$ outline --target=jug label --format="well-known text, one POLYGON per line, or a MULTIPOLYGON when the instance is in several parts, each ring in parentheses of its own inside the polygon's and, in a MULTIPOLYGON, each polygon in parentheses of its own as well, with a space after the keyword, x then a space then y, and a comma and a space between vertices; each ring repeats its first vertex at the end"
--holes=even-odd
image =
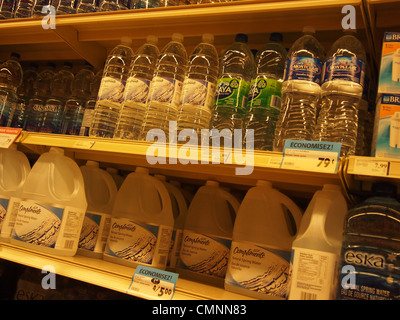
POLYGON ((0 224, 1 236, 9 238, 11 236, 13 228, 14 228, 15 220, 17 216, 19 206, 21 199, 12 197, 9 199, 4 198, 0 199, 1 207, 1 212, 2 216, 0 222, 0 224), (7 211, 3 211, 4 208, 7 211))
POLYGON ((329 58, 326 62, 324 67, 324 71, 323 82, 335 80, 345 80, 354 82, 361 85, 364 85, 364 61, 361 59, 355 57, 341 56, 339 57, 335 57, 329 58))
POLYGON ((244 242, 240 242, 232 241, 229 265, 225 281, 228 284, 256 292, 282 298, 286 298, 288 286, 290 259, 291 253, 287 251, 279 250, 244 242))
POLYGON ((183 230, 181 229, 174 229, 172 235, 170 249, 168 256, 167 266, 171 268, 175 268, 177 264, 178 258, 179 260, 180 250, 181 246, 183 237, 183 230))
POLYGON ((291 80, 302 80, 314 82, 321 85, 321 79, 323 63, 318 58, 296 56, 287 59, 286 64, 285 70, 284 81, 291 80))
POLYGON ((133 263, 139 263, 147 265, 166 267, 172 232, 171 227, 148 224, 138 223, 126 218, 112 218, 110 232, 105 250, 105 254, 126 260, 133 263))
POLYGON ((12 237, 17 240, 37 245, 58 249, 67 249, 76 250, 78 245, 79 235, 85 212, 80 209, 69 207, 61 208, 37 203, 33 201, 21 201, 19 206, 12 237))
POLYGON ((250 88, 249 83, 242 79, 234 78, 222 78, 218 80, 217 85, 215 103, 216 106, 226 106, 243 109, 244 110, 247 104, 248 95, 250 88))
POLYGON ((169 103, 176 106, 179 104, 182 88, 182 82, 178 80, 169 78, 157 77, 157 76, 152 79, 149 91, 149 95, 148 102, 154 102, 169 103))
POLYGON ((291 259, 291 282, 289 296, 289 300, 330 300, 335 298, 334 295, 337 287, 336 285, 338 262, 338 257, 336 254, 314 250, 299 248, 293 248, 291 259))
POLYGON ((102 78, 99 90, 98 96, 98 100, 107 100, 115 102, 122 102, 124 89, 125 87, 125 82, 121 80, 107 76, 102 78))
POLYGON ((225 276, 228 264, 229 254, 231 243, 231 239, 211 236, 206 235, 184 230, 182 243, 179 262, 178 263, 180 267, 194 272, 201 273, 220 278, 224 278, 225 276))
POLYGON ((98 213, 90 212, 86 212, 81 231, 78 247, 84 249, 95 252, 100 253, 104 251, 107 240, 110 230, 111 219, 111 215, 107 214, 98 213))
POLYGON ((124 95, 124 100, 132 101, 140 103, 146 103, 147 97, 149 92, 150 80, 139 78, 133 77, 129 77, 126 84, 124 95))
POLYGON ((5 198, 1 197, 0 200, 0 231, 2 227, 5 219, 6 217, 7 210, 9 203, 10 198, 5 198))
POLYGON ((181 104, 187 104, 204 107, 206 109, 210 111, 214 103, 216 86, 208 81, 186 78, 183 84, 183 89, 181 99, 181 104))
POLYGON ((271 108, 275 109, 279 111, 281 106, 281 94, 282 82, 274 79, 269 79, 262 76, 252 80, 249 93, 249 100, 247 105, 247 109, 256 108, 263 108, 267 109, 271 108))

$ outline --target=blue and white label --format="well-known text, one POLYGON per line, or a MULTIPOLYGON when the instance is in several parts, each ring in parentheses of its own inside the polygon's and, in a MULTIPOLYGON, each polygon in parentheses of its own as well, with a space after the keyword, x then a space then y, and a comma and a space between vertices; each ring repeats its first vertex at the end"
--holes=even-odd
POLYGON ((99 90, 98 96, 98 100, 106 100, 121 103, 123 99, 123 95, 125 86, 125 81, 107 76, 102 78, 99 90))
POLYGON ((181 104, 188 104, 203 107, 210 111, 214 103, 216 87, 215 85, 207 81, 201 80, 196 79, 186 78, 183 84, 183 88, 181 98, 181 104))
POLYGON ((289 80, 300 80, 311 81, 321 85, 321 80, 323 63, 318 58, 296 56, 287 59, 285 68, 284 81, 289 80))
POLYGON ((107 240, 110 231, 111 217, 109 214, 96 213, 90 212, 86 212, 84 220, 81 231, 78 247, 81 249, 83 249, 98 253, 103 253, 107 240))
POLYGON ((133 77, 129 77, 126 84, 124 95, 124 100, 128 101, 132 101, 145 104, 149 93, 150 80, 139 78, 133 77))
POLYGON ((363 60, 355 57, 343 56, 329 58, 325 63, 324 68, 324 78, 323 82, 335 80, 345 80, 354 82, 363 86, 364 84, 364 64, 365 64, 363 60))
POLYGON ((179 103, 182 90, 182 82, 176 79, 160 77, 157 76, 153 78, 150 86, 149 93, 148 102, 154 102, 169 103, 174 105, 178 105, 179 103))
POLYGON ((6 217, 7 210, 9 203, 9 199, 7 198, 0 198, 0 231, 2 227, 5 219, 6 217))

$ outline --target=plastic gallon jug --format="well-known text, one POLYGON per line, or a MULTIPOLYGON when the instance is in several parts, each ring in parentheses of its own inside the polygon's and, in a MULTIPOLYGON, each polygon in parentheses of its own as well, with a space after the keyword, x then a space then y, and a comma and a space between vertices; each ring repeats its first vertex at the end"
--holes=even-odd
POLYGON ((21 197, 23 187, 31 168, 30 164, 25 154, 17 150, 16 145, 12 144, 9 149, 0 149, 0 225, 1 235, 0 240, 7 242, 9 241, 14 225, 21 197))
POLYGON ((400 226, 400 204, 397 199, 397 191, 395 186, 381 182, 372 184, 372 195, 347 213, 345 221, 339 271, 338 298, 348 300, 400 300, 400 275, 398 271, 400 266, 399 248, 400 238, 399 230, 400 226))
POLYGON ((171 199, 172 208, 174 216, 174 227, 171 240, 171 245, 168 257, 167 264, 167 270, 173 271, 175 268, 179 257, 183 234, 184 224, 187 215, 188 209, 185 198, 184 198, 183 194, 179 188, 166 180, 166 177, 162 175, 155 175, 155 177, 162 181, 165 185, 170 195, 171 199))
POLYGON ((137 167, 135 171, 131 173, 127 176, 117 194, 112 214, 111 228, 103 258, 108 261, 129 266, 135 267, 139 264, 165 270, 169 251, 172 233, 174 225, 174 220, 170 196, 166 187, 161 181, 154 177, 149 175, 149 171, 145 168, 137 167))
POLYGON ((76 254, 81 229, 87 207, 83 177, 78 165, 70 158, 66 157, 62 148, 51 147, 49 151, 41 155, 32 168, 23 187, 22 199, 19 208, 10 242, 23 247, 49 254, 72 256, 76 254))
POLYGON ((290 261, 292 244, 302 218, 302 212, 290 198, 273 188, 270 182, 264 181, 258 181, 255 187, 249 189, 239 208, 234 227, 228 268, 225 280, 225 289, 259 299, 285 299, 287 295, 289 278, 290 261))
POLYGON ((342 235, 345 215, 347 211, 347 204, 345 199, 341 192, 340 186, 336 185, 326 184, 323 188, 315 193, 303 216, 298 233, 292 245, 291 268, 291 274, 289 294, 289 300, 326 300, 335 299, 336 294, 337 270, 342 241, 342 235))
POLYGON ((111 215, 117 191, 117 187, 111 175, 105 170, 99 168, 99 163, 94 161, 87 161, 86 165, 81 166, 81 169, 85 185, 85 191, 88 204, 80 236, 78 247, 78 253, 87 256, 95 258, 102 258, 103 254, 110 230, 111 219, 111 215))
POLYGON ((236 198, 221 188, 218 182, 214 181, 207 181, 205 186, 200 187, 196 193, 190 205, 184 228, 182 244, 178 264, 176 269, 178 273, 184 277, 190 278, 197 281, 219 286, 223 286, 228 263, 229 254, 232 238, 233 224, 230 207, 237 213, 240 205, 236 198))

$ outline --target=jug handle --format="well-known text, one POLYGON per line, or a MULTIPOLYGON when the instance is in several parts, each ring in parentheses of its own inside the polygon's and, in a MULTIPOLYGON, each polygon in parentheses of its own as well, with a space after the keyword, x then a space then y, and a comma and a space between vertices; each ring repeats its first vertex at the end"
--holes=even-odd
POLYGON ((297 231, 296 233, 298 232, 303 214, 301 209, 288 197, 286 195, 282 194, 282 203, 287 207, 295 222, 297 231))
POLYGON ((234 210, 236 216, 239 209, 240 205, 239 201, 233 196, 233 195, 226 191, 222 189, 218 189, 220 190, 220 193, 225 200, 230 203, 234 210))
MULTIPOLYGON (((53 194, 53 197, 60 200, 60 201, 64 201, 67 199, 61 198, 57 195, 55 188, 55 186, 51 181, 52 177, 54 176, 55 168, 56 166, 54 162, 51 162, 49 167, 48 184, 50 187, 49 191, 53 194)), ((79 185, 76 179, 73 179, 74 186, 74 190, 70 195, 69 193, 68 198, 73 197, 79 192, 79 185)), ((73 165, 74 167, 75 163, 74 162, 66 161, 67 165, 71 168, 71 171, 74 171, 73 165)), ((84 187, 82 183, 83 189, 84 187)), ((73 161, 72 158, 71 161, 73 161)))
POLYGON ((321 229, 321 234, 324 234, 323 229, 325 228, 326 214, 322 214, 325 212, 326 213, 331 205, 332 199, 332 198, 325 196, 321 197, 317 197, 315 201, 314 207, 314 211, 311 215, 309 224, 307 228, 304 233, 306 233, 308 229, 314 228, 313 225, 315 225, 315 228, 321 229))
POLYGON ((148 179, 153 182, 156 188, 156 189, 160 196, 162 204, 162 213, 164 210, 168 210, 173 216, 172 211, 172 206, 169 194, 166 188, 163 183, 159 180, 154 178, 150 176, 146 176, 146 179, 148 179))

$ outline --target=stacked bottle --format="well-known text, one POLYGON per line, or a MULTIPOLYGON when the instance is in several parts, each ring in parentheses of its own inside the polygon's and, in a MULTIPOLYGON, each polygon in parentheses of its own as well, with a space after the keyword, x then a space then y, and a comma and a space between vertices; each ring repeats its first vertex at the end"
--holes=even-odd
POLYGON ((14 12, 16 1, 12 0, 4 0, 0 1, 0 19, 9 19, 14 17, 14 12))

